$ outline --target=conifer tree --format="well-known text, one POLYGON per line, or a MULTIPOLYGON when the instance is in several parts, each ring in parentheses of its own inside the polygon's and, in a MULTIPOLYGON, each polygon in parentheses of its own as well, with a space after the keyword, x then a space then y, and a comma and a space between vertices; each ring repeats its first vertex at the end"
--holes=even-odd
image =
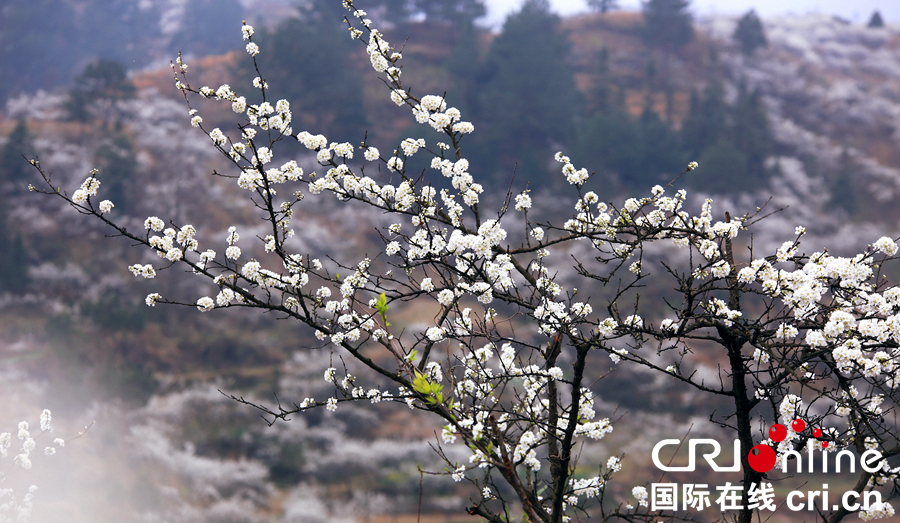
POLYGON ((520 11, 509 15, 503 27, 503 32, 492 43, 484 65, 485 80, 480 99, 480 111, 492 149, 498 153, 502 169, 506 178, 518 159, 520 178, 533 181, 543 178, 545 162, 538 160, 546 157, 552 143, 565 143, 572 135, 576 107, 581 105, 580 96, 575 87, 572 69, 569 65, 570 45, 561 32, 559 17, 550 11, 548 0, 527 0, 520 11), (522 154, 533 154, 535 158, 521 159, 522 154), (509 128, 517 130, 510 138, 509 128))
POLYGON ((425 16, 426 20, 451 24, 455 26, 464 28, 473 24, 476 19, 483 17, 486 13, 486 9, 482 0, 417 0, 415 3, 418 11, 425 16))
POLYGON ((132 210, 131 194, 138 164, 135 158, 135 152, 132 143, 126 135, 119 135, 100 145, 95 153, 95 164, 99 172, 98 176, 107 188, 109 197, 115 204, 117 213, 125 214, 132 210))
POLYGON ((595 12, 606 13, 613 10, 618 8, 618 0, 588 0, 587 3, 589 8, 595 12))
POLYGON ((643 38, 649 45, 667 50, 676 50, 682 47, 692 40, 694 35, 691 15, 688 11, 689 0, 649 0, 642 5, 642 12, 645 23, 642 34, 643 38))
POLYGON ((692 92, 688 114, 682 124, 682 139, 687 151, 691 157, 698 158, 703 150, 715 144, 719 137, 726 133, 727 123, 727 107, 724 100, 724 88, 719 82, 712 82, 705 88, 702 96, 695 91, 692 92))
POLYGON ((765 165, 765 160, 771 153, 774 146, 774 141, 768 118, 759 89, 750 90, 744 80, 738 84, 738 96, 732 109, 732 126, 730 136, 733 143, 746 157, 747 164, 746 169, 751 182, 747 188, 757 188, 767 184, 770 174, 765 165))
POLYGON ((879 11, 877 10, 873 12, 873 13, 867 25, 870 28, 879 28, 884 27, 884 21, 879 11))
POLYGON ((742 53, 746 56, 752 56, 756 49, 767 47, 768 43, 762 24, 755 11, 751 9, 739 20, 732 37, 739 47, 742 53))
POLYGON ((86 122, 93 118, 100 118, 106 127, 112 120, 120 116, 116 109, 117 103, 134 97, 135 88, 128 76, 126 67, 122 63, 104 59, 99 59, 87 65, 83 71, 75 78, 75 84, 69 92, 69 97, 65 106, 70 119, 82 122, 86 122))
POLYGON ((32 169, 25 159, 35 157, 36 153, 31 135, 24 119, 20 119, 13 130, 8 136, 6 142, 0 151, 0 189, 8 193, 18 193, 27 192, 27 182, 31 179, 32 169))
POLYGON ((27 256, 25 251, 21 234, 13 235, 10 230, 6 211, 8 207, 0 198, 0 202, 5 204, 0 206, 0 293, 8 292, 17 293, 23 293, 28 285, 27 262, 27 256))
MULTIPOLYGON (((367 117, 362 101, 362 85, 350 62, 352 42, 346 35, 346 30, 337 22, 338 18, 329 15, 324 6, 315 5, 310 9, 300 10, 301 18, 291 18, 281 23, 269 37, 261 39, 260 65, 266 72, 266 82, 272 86, 273 99, 284 98, 290 100, 297 119, 296 125, 319 129, 330 134, 356 140, 361 138, 367 127, 367 117)), ((252 62, 246 59, 242 64, 242 74, 256 76, 252 62)), ((247 100, 247 103, 258 103, 260 100, 247 100)))

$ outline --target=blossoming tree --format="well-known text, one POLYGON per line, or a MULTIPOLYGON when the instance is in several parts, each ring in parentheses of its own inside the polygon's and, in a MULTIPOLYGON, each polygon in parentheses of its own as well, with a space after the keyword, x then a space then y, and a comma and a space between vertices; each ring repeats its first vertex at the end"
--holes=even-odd
MULTIPOLYGON (((27 421, 20 421, 17 425, 17 429, 15 438, 21 442, 21 446, 13 447, 14 438, 11 432, 0 432, 0 463, 7 459, 11 459, 12 463, 0 470, 0 522, 6 523, 19 522, 27 523, 31 521, 35 493, 39 488, 35 485, 30 485, 20 501, 14 490, 7 481, 15 478, 15 473, 21 470, 28 470, 32 468, 32 460, 41 455, 50 456, 56 454, 57 450, 65 446, 66 440, 58 437, 48 444, 40 452, 37 441, 47 436, 53 429, 51 425, 52 415, 50 410, 44 409, 41 413, 39 420, 39 432, 35 433, 27 421)), ((83 432, 75 438, 82 436, 83 432)))
MULTIPOLYGON (((613 206, 587 188, 592 175, 559 152, 555 157, 571 189, 573 212, 565 222, 534 221, 530 193, 509 194, 493 209, 463 152, 463 137, 475 130, 441 95, 420 95, 401 83, 401 56, 351 0, 344 0, 351 38, 360 40, 395 105, 409 107, 415 120, 443 134, 442 142, 407 137, 388 155, 366 141, 359 146, 293 128, 290 102, 266 100, 268 86, 261 74, 252 82, 264 101, 253 105, 229 86, 193 88, 180 57, 173 66, 177 88, 184 94, 192 125, 203 130, 214 147, 234 164, 237 182, 266 224, 260 259, 249 259, 239 246, 239 225, 230 228, 220 247, 201 245, 202 235, 190 224, 148 217, 141 232, 128 229, 116 219, 115 202, 103 198, 100 173, 93 171, 73 194, 54 189, 50 174, 34 161, 47 185, 33 189, 59 198, 159 256, 162 266, 182 265, 209 282, 211 292, 190 303, 152 293, 145 302, 195 306, 202 312, 237 307, 261 309, 301 323, 326 345, 353 358, 370 372, 356 377, 333 366, 322 371, 334 388, 333 397, 297 399, 290 407, 257 405, 273 422, 316 407, 333 411, 347 401, 398 402, 443 421, 443 445, 464 444, 472 458, 459 464, 442 453, 452 480, 472 482, 476 493, 467 512, 493 522, 521 519, 554 523, 582 517, 633 520, 686 519, 682 513, 650 508, 646 486, 635 485, 636 508, 623 500, 605 499, 609 479, 621 466, 617 455, 576 471, 579 444, 605 437, 613 428, 609 419, 597 417, 591 386, 605 362, 640 365, 706 395, 727 399, 732 411, 713 422, 732 431, 739 442, 742 485, 739 509, 719 516, 744 522, 775 507, 753 505, 753 491, 771 487, 772 474, 750 466, 751 449, 763 442, 775 448, 777 461, 790 461, 811 440, 828 450, 877 448, 883 457, 875 472, 860 471, 854 488, 857 493, 896 481, 897 424, 890 414, 897 400, 900 288, 888 286, 880 270, 899 250, 894 240, 884 236, 855 256, 839 257, 825 251, 803 254, 800 241, 806 230, 799 226, 774 253, 757 253, 746 239, 761 213, 716 218, 709 199, 692 216, 685 191, 655 186, 644 196, 613 206), (377 256, 325 264, 296 249, 292 239, 305 197, 329 194, 348 205, 368 206, 394 218, 394 223, 380 232, 385 250, 377 256), (389 323, 390 307, 408 302, 427 302, 440 309, 432 324, 420 332, 400 332, 389 323), (192 101, 198 96, 228 103, 240 119, 234 129, 208 129, 192 101), (280 141, 295 139, 313 152, 322 170, 307 174, 295 160, 275 160, 280 141), (655 318, 644 310, 659 310, 661 300, 640 299, 645 279, 656 273, 670 280, 676 292, 665 300, 666 315, 655 318), (720 361, 715 380, 703 379, 694 353, 702 348, 720 361), (428 155, 431 171, 420 176, 405 169, 413 155, 428 155), (778 421, 791 427, 784 435, 767 439, 767 426, 778 421), (797 417, 807 421, 806 428, 790 423, 797 417), (444 177, 452 188, 434 187, 444 177)), ((837 522, 853 510, 823 506, 818 513, 823 521, 837 522)), ((894 510, 885 501, 860 512, 865 519, 892 515, 894 510)), ((159 264, 131 264, 135 277, 155 278, 159 264)), ((259 53, 252 26, 242 26, 248 54, 259 53)))

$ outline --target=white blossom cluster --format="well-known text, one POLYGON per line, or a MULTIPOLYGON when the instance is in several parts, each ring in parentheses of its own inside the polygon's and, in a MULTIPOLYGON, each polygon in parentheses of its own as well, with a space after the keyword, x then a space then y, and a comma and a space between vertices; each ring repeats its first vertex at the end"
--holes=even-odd
MULTIPOLYGON (((0 483, 4 482, 5 476, 13 474, 13 467, 27 470, 32 468, 32 459, 37 452, 37 444, 36 440, 53 430, 51 424, 52 416, 50 410, 44 409, 41 413, 39 423, 40 433, 32 434, 30 425, 26 420, 18 423, 15 439, 21 442, 16 450, 13 446, 14 440, 13 433, 9 432, 0 433, 0 459, 12 458, 12 466, 0 468, 0 483)), ((0 522, 15 522, 26 523, 30 522, 33 508, 34 495, 38 487, 32 484, 22 499, 18 499, 13 488, 0 488, 0 522)), ((61 438, 55 438, 50 446, 45 446, 41 453, 47 456, 54 455, 59 448, 65 447, 65 441, 61 438)))

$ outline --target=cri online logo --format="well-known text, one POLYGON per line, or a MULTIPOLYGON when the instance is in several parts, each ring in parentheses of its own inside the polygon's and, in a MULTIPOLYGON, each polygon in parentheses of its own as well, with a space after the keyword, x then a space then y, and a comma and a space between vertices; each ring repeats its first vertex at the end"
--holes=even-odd
MULTIPOLYGON (((734 457, 732 466, 718 466, 714 460, 721 453, 721 446, 715 439, 689 439, 689 462, 687 466, 668 466, 661 463, 659 453, 662 448, 669 445, 680 445, 680 440, 668 439, 658 442, 652 451, 652 462, 661 470, 670 472, 695 470, 695 461, 696 447, 700 445, 712 446, 712 450, 701 455, 715 472, 736 472, 740 470, 740 440, 734 440, 734 457)), ((759 444, 752 448, 747 457, 750 467, 760 473, 768 472, 775 466, 777 459, 775 451, 767 444, 759 444)), ((873 449, 865 451, 860 458, 861 467, 868 472, 875 472, 880 469, 881 453, 873 449)), ((769 430, 769 438, 777 444, 787 439, 787 428, 781 424, 774 424, 769 430)), ((786 473, 788 465, 787 458, 793 456, 797 462, 797 472, 802 472, 801 455, 795 450, 787 450, 784 457, 782 470, 786 473)), ((850 459, 851 473, 856 471, 852 453, 847 450, 839 451, 836 457, 836 472, 840 472, 841 457, 845 456, 850 459)), ((797 418, 790 425, 795 433, 802 433, 806 428, 805 420, 797 418)), ((823 451, 822 464, 823 472, 828 472, 828 463, 824 452, 830 444, 824 440, 819 443, 823 451)), ((808 444, 808 472, 813 472, 813 447, 811 439, 808 444)), ((814 428, 811 432, 813 438, 820 439, 823 434, 821 428, 814 428)))
MULTIPOLYGON (((763 473, 767 472, 773 468, 776 462, 777 458, 775 451, 767 444, 760 444, 753 447, 748 455, 748 462, 753 469, 758 472, 763 473)), ((774 424, 769 430, 769 436, 772 441, 776 443, 782 442, 787 436, 787 430, 785 426, 781 424, 774 424)), ((790 424, 795 433, 800 433, 805 430, 806 424, 804 420, 797 418, 790 424)), ((813 428, 812 433, 813 437, 817 439, 822 436, 822 430, 819 428, 813 428)), ((824 450, 829 445, 828 441, 822 441, 821 446, 824 450)))

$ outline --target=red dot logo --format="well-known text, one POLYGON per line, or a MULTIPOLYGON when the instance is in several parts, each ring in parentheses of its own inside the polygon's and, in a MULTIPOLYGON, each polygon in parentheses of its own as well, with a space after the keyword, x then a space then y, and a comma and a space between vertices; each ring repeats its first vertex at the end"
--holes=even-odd
POLYGON ((798 433, 803 431, 805 429, 806 425, 806 424, 802 419, 798 418, 793 421, 791 425, 793 430, 793 431, 798 433))
MULTIPOLYGON (((765 444, 760 444, 753 447, 747 457, 749 465, 756 471, 762 473, 768 472, 770 470, 774 467, 776 460, 776 454, 772 448, 765 444)), ((782 425, 776 425, 782 427, 783 430, 786 430, 782 425)))
POLYGON ((813 429, 812 433, 815 438, 820 438, 822 435, 822 431, 820 428, 817 428, 813 429))
POLYGON ((774 424, 769 430, 769 436, 771 440, 777 443, 782 442, 786 438, 787 434, 787 430, 785 426, 781 424, 774 424))
POLYGON ((828 441, 822 441, 821 444, 822 448, 824 449, 828 447, 829 443, 828 441))

